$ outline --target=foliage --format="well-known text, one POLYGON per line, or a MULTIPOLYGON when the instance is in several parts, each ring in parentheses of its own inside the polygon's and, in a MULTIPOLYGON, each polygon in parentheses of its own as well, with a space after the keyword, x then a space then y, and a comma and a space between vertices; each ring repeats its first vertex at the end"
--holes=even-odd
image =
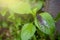
MULTIPOLYGON (((55 29, 55 22, 51 15, 47 12, 43 12, 38 14, 36 13, 40 10, 43 11, 41 10, 44 5, 45 0, 0 0, 0 15, 2 18, 0 21, 0 33, 1 31, 0 36, 0 40, 50 40, 48 39, 52 40, 56 40, 55 39, 54 35, 55 36, 54 34, 56 30, 55 29)), ((59 19, 60 16, 59 15, 55 18, 58 19, 59 19)), ((59 37, 57 38, 60 40, 59 37)))
POLYGON ((55 29, 55 23, 53 19, 50 14, 49 14, 46 12, 39 14, 39 17, 40 19, 35 18, 35 23, 36 25, 39 29, 40 30, 45 33, 50 35, 54 33, 55 29))
POLYGON ((56 22, 60 20, 60 14, 59 12, 55 19, 56 22))

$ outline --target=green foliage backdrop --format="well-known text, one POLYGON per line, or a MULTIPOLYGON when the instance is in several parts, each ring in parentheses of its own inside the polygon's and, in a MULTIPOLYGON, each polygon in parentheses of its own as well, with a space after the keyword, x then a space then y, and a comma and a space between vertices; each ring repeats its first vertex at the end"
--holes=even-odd
MULTIPOLYGON (((55 22, 56 22, 56 20, 58 20, 60 16, 58 15, 54 21, 53 17, 48 12, 42 12, 41 8, 42 9, 43 6, 44 6, 44 2, 45 2, 45 0, 0 0, 0 14, 2 16, 2 20, 0 21, 0 31, 2 32, 0 33, 0 40, 49 40, 50 39, 50 40, 55 40, 55 37, 54 37, 55 35, 54 34, 56 30, 55 30, 56 28, 55 28, 55 22), (39 10, 41 10, 41 12, 40 13, 37 13, 39 10), (5 20, 4 17, 6 17, 5 20), (39 15, 37 16, 37 14, 39 15), (8 14, 8 15, 7 15, 8 14), (7 17, 6 16, 7 16, 7 17)), ((58 38, 58 39, 60 39, 58 38)))

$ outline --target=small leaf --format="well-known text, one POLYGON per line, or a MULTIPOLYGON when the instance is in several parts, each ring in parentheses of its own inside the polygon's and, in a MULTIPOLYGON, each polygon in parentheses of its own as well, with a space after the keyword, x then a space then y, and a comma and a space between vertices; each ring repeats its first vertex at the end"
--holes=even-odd
POLYGON ((27 23, 29 24, 25 24, 22 29, 21 32, 21 40, 29 40, 34 34, 36 30, 35 26, 31 23, 27 23))
POLYGON ((30 4, 31 4, 32 12, 33 15, 36 15, 36 12, 40 10, 42 8, 44 1, 38 0, 32 0, 30 4))
POLYGON ((60 20, 60 13, 58 13, 55 19, 56 22, 60 20))
POLYGON ((2 22, 2 26, 4 27, 8 27, 7 23, 6 22, 2 22))
POLYGON ((35 24, 38 28, 39 30, 46 34, 51 35, 55 32, 55 23, 53 19, 49 13, 45 12, 40 14, 39 13, 39 18, 37 18, 39 19, 35 18, 35 24))
POLYGON ((33 11, 35 11, 36 12, 41 9, 43 5, 43 1, 38 1, 37 4, 36 2, 34 6, 33 4, 33 9, 32 7, 33 11))
POLYGON ((5 8, 0 11, 2 16, 5 16, 7 12, 7 9, 5 8))
POLYGON ((58 40, 60 40, 60 33, 57 34, 58 40))

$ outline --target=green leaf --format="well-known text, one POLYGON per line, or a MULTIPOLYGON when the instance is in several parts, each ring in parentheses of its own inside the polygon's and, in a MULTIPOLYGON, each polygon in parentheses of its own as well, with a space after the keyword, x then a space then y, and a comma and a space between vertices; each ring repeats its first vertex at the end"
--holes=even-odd
POLYGON ((5 16, 7 12, 7 9, 6 8, 2 8, 4 9, 0 10, 2 16, 5 16))
POLYGON ((7 23, 3 21, 2 23, 2 27, 8 27, 7 23))
POLYGON ((57 36, 58 36, 58 40, 60 40, 60 33, 58 33, 57 36))
POLYGON ((36 36, 34 35, 32 38, 32 40, 37 40, 36 36))
POLYGON ((13 4, 15 5, 9 6, 9 10, 14 12, 15 13, 22 14, 26 14, 31 13, 31 7, 28 2, 26 2, 20 1, 20 2, 13 4))
POLYGON ((31 7, 27 1, 21 0, 0 0, 0 7, 2 8, 6 8, 10 11, 14 11, 12 12, 22 14, 29 13, 31 12, 31 7))
POLYGON ((41 9, 43 5, 43 1, 37 1, 37 4, 35 1, 34 6, 32 3, 33 7, 34 8, 32 8, 34 13, 35 12, 36 12, 41 9))
POLYGON ((32 9, 32 13, 35 17, 37 11, 38 11, 42 8, 44 1, 38 0, 31 0, 30 4, 32 9))
POLYGON ((28 3, 30 2, 26 0, 25 2, 23 1, 20 2, 15 4, 16 5, 10 6, 12 7, 9 6, 10 11, 12 11, 16 13, 23 14, 27 14, 32 13, 33 10, 33 14, 37 12, 38 10, 42 8, 43 4, 43 2, 42 1, 38 1, 36 4, 36 0, 35 1, 35 2, 30 3, 32 2, 28 3))
POLYGON ((22 29, 21 32, 21 40, 29 40, 34 34, 36 30, 35 26, 31 23, 27 23, 29 24, 25 24, 22 29))
POLYGON ((58 13, 55 19, 56 22, 60 20, 60 13, 58 13))
POLYGON ((43 1, 39 0, 35 1, 37 0, 7 0, 3 1, 5 0, 0 0, 0 4, 2 8, 7 8, 11 13, 11 11, 15 13, 22 14, 32 14, 36 15, 36 12, 40 9, 41 9, 43 5, 43 1))
POLYGON ((54 34, 55 30, 55 23, 52 17, 49 13, 45 12, 40 14, 39 13, 39 18, 37 18, 39 19, 35 18, 35 24, 38 28, 39 30, 46 34, 50 35, 54 34))

